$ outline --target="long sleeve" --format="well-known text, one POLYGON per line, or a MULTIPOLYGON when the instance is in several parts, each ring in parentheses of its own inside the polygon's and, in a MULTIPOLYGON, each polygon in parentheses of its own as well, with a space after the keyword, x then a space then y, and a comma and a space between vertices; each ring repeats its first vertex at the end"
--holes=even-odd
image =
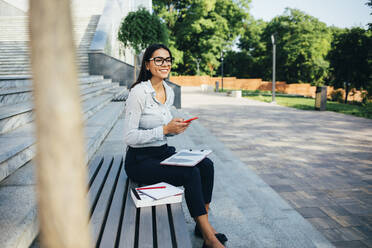
POLYGON ((163 127, 160 123, 157 127, 150 129, 140 129, 140 119, 145 107, 146 95, 141 91, 142 87, 134 87, 131 91, 126 102, 125 116, 124 125, 124 140, 127 145, 140 145, 153 142, 158 141, 164 140, 163 127))

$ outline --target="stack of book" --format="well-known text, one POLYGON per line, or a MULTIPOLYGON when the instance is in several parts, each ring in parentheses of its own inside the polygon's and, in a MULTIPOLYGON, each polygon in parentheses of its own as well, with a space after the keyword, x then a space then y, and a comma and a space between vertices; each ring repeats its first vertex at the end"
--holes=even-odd
POLYGON ((182 195, 184 191, 182 188, 176 187, 164 182, 145 186, 137 188, 133 188, 130 190, 132 198, 137 208, 146 207, 164 204, 168 204, 182 202, 182 195))

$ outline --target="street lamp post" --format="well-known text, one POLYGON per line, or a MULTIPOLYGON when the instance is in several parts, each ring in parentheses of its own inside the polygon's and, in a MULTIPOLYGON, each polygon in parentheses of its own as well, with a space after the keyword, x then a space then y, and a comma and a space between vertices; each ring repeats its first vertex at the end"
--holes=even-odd
POLYGON ((273 48, 273 66, 272 83, 272 102, 275 103, 275 85, 276 81, 275 77, 276 71, 276 50, 275 35, 273 34, 272 33, 271 37, 273 48))
POLYGON ((197 75, 199 76, 200 75, 199 66, 201 59, 199 58, 196 59, 197 65, 197 75))
POLYGON ((224 55, 222 50, 221 53, 221 88, 223 92, 223 64, 224 56, 223 58, 224 55))

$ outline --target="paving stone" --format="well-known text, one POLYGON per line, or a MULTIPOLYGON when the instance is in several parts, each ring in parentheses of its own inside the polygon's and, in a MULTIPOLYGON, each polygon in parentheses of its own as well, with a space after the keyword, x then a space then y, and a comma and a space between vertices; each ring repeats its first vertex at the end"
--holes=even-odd
POLYGON ((330 216, 330 217, 342 226, 345 227, 358 226, 363 224, 359 218, 359 217, 354 215, 350 216, 340 216, 334 215, 336 216, 330 216))
POLYGON ((275 191, 280 193, 281 192, 292 192, 297 191, 294 188, 289 185, 273 185, 272 187, 275 191))
POLYGON ((369 237, 365 237, 363 233, 362 233, 356 229, 351 227, 352 228, 338 228, 326 229, 322 231, 323 234, 333 242, 342 241, 346 241, 361 240, 366 239, 369 237))
POLYGON ((329 216, 346 216, 350 215, 350 212, 349 212, 345 209, 340 206, 324 206, 319 208, 329 216))
POLYGON ((372 226, 364 225, 360 225, 362 226, 355 226, 354 228, 364 235, 365 236, 369 238, 372 238, 372 226))
POLYGON ((332 243, 337 247, 335 248, 368 248, 368 246, 367 246, 360 241, 338 241, 340 242, 336 242, 332 243))
POLYGON ((312 207, 307 207, 305 208, 297 208, 296 211, 297 211, 305 218, 322 218, 327 216, 320 208, 312 207))
POLYGON ((307 218, 307 220, 313 224, 316 228, 320 230, 325 229, 335 228, 339 228, 342 226, 336 222, 329 217, 327 216, 324 217, 312 218, 307 218))
MULTIPOLYGON (((212 149, 214 152, 209 156, 215 164, 215 184, 213 200, 211 206, 213 210, 209 215, 211 222, 217 230, 220 230, 228 235, 229 239, 227 247, 332 247, 308 222, 287 203, 268 185, 259 177, 249 169, 232 153, 220 142, 213 137, 206 128, 194 122, 185 133, 184 136, 179 137, 178 148, 183 147, 188 136, 192 140, 191 144, 191 148, 205 148, 212 149)), ((188 221, 190 234, 192 235, 194 223, 187 215, 187 210, 186 214, 188 221)), ((278 174, 276 179, 287 180, 284 174, 278 174)), ((192 242, 197 248, 201 245, 200 241, 196 240, 192 242)))
MULTIPOLYGON (((372 183, 372 150, 372 120, 330 112, 305 111, 249 100, 244 98, 236 99, 213 93, 208 94, 202 93, 196 88, 182 87, 182 98, 183 110, 189 112, 191 116, 199 116, 199 122, 228 147, 243 161, 288 202, 293 207, 302 209, 311 208, 318 208, 327 216, 320 218, 308 218, 322 232, 328 228, 333 228, 342 234, 345 227, 349 228, 364 227, 372 225, 372 183)), ((359 234, 361 241, 366 240, 365 235, 359 234)))
POLYGON ((361 240, 361 242, 369 248, 372 248, 372 238, 368 239, 361 240))

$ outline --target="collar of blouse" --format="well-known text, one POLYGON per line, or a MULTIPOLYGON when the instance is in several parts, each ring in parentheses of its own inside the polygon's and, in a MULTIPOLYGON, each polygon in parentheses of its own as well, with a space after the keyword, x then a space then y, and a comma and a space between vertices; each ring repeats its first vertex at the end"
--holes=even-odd
MULTIPOLYGON (((156 98, 156 92, 152 85, 150 80, 144 82, 145 86, 145 92, 151 94, 154 101, 160 104, 161 104, 156 98)), ((162 82, 165 89, 166 95, 166 100, 164 104, 167 104, 168 100, 169 102, 170 90, 171 90, 169 85, 163 80, 162 82)))

